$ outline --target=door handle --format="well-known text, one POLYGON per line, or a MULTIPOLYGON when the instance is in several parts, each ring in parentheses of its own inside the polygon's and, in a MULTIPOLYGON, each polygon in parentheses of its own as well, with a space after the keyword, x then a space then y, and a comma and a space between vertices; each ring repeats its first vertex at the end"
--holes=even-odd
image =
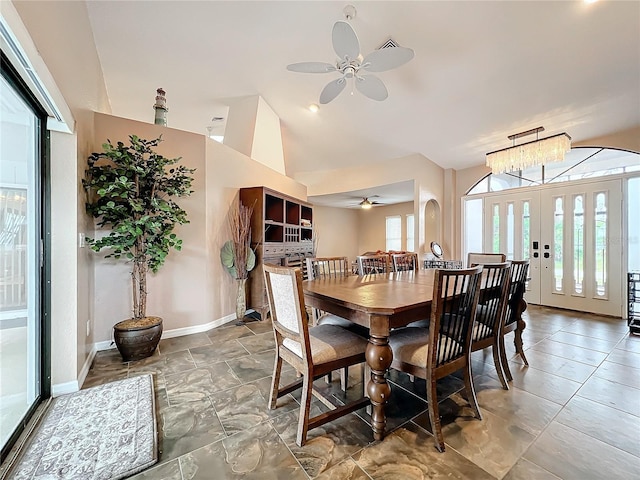
POLYGON ((550 256, 549 252, 544 252, 544 258, 549 258, 550 256))

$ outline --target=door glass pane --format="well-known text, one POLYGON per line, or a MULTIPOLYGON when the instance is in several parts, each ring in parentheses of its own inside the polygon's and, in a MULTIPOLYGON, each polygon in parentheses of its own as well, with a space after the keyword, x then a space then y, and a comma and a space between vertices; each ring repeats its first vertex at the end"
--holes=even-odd
POLYGON ((483 219, 483 198, 478 198, 476 199, 469 199, 465 200, 465 207, 464 246, 464 250, 462 258, 466 258, 468 253, 473 252, 483 252, 483 237, 484 233, 483 228, 484 224, 483 219))
POLYGON ((607 293, 607 193, 601 192, 596 194, 595 201, 595 269, 596 297, 605 297, 607 293))
POLYGON ((553 288, 555 292, 562 292, 563 276, 563 229, 564 225, 563 202, 563 197, 557 197, 554 202, 555 206, 554 217, 554 248, 553 252, 554 266, 554 281, 553 288))
POLYGON ((573 277, 574 281, 573 292, 577 294, 583 294, 584 265, 584 209, 583 207, 584 199, 583 195, 577 195, 574 197, 573 226, 573 277))
POLYGON ((496 253, 500 253, 500 223, 499 208, 499 204, 493 204, 492 237, 492 252, 496 253))
POLYGON ((530 260, 530 249, 531 245, 530 240, 530 214, 529 209, 530 201, 523 201, 522 208, 523 208, 522 229, 522 244, 523 260, 530 260))
POLYGON ((39 265, 35 264, 36 252, 37 220, 36 207, 39 196, 35 180, 38 175, 36 171, 39 120, 4 77, 0 77, 1 100, 0 105, 0 440, 3 448, 13 432, 39 396, 40 389, 39 354, 39 319, 37 302, 39 265))
POLYGON ((514 258, 514 215, 514 203, 508 203, 507 206, 507 260, 513 260, 514 258))

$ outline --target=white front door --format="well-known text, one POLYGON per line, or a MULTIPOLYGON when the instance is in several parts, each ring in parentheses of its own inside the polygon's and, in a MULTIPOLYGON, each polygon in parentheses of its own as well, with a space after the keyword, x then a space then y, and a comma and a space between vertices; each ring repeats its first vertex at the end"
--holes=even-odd
POLYGON ((530 259, 530 277, 525 298, 531 303, 622 317, 622 179, 604 181, 589 181, 558 185, 547 185, 522 191, 486 195, 484 199, 483 252, 504 252, 509 260, 530 259))
POLYGON ((544 188, 541 200, 541 228, 540 232, 541 246, 541 304, 546 305, 622 317, 622 179, 544 188))

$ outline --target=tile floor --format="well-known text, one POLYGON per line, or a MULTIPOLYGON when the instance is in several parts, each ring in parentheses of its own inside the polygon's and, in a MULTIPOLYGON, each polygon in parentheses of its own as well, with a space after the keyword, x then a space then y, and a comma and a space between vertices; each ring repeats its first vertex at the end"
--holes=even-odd
MULTIPOLYGON (((83 388, 147 372, 155 373, 159 433, 160 463, 133 478, 190 480, 195 479, 424 479, 623 479, 640 478, 640 337, 630 336, 624 320, 533 306, 524 314, 528 325, 523 337, 530 366, 526 368, 509 343, 510 364, 514 379, 508 392, 499 387, 490 352, 473 353, 473 373, 483 420, 476 420, 458 392, 463 384, 458 377, 447 377, 438 385, 446 453, 439 453, 434 449, 424 397, 425 381, 410 382, 407 375, 391 370, 392 396, 388 409, 388 436, 381 442, 374 442, 363 410, 309 432, 308 444, 301 448, 295 445, 298 406, 296 394, 283 398, 274 412, 267 409, 267 399, 273 365, 274 344, 270 323, 251 323, 244 326, 224 326, 205 333, 163 340, 153 358, 124 364, 115 350, 99 352, 83 388)), ((360 392, 359 372, 352 367, 350 395, 360 392)), ((329 386, 318 380, 319 386, 339 392, 337 379, 329 386)), ((294 376, 290 368, 284 372, 285 382, 294 376)), ((313 408, 323 408, 318 401, 313 408)))

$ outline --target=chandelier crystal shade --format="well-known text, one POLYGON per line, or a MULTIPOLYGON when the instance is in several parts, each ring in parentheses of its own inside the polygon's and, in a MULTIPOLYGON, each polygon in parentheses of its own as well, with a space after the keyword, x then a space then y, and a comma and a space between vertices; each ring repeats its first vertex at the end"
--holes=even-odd
MULTIPOLYGON (((486 154, 486 165, 489 166, 494 174, 523 170, 529 167, 539 165, 543 165, 554 162, 563 161, 567 152, 571 150, 571 137, 565 133, 555 135, 516 145, 492 152, 486 154)), ((544 127, 539 127, 528 131, 509 136, 511 140, 542 131, 544 127)))

